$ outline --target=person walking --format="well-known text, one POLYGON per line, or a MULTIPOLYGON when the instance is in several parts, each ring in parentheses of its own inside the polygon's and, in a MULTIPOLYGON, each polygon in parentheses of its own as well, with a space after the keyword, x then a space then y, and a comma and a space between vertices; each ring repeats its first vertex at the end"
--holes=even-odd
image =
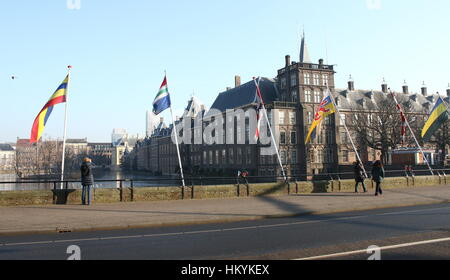
POLYGON ((358 193, 358 187, 361 182, 364 192, 365 194, 367 191, 366 187, 364 182, 365 178, 363 169, 361 165, 361 162, 358 160, 359 161, 355 162, 354 170, 355 182, 356 182, 355 187, 355 193, 358 193))
POLYGON ((382 195, 382 193, 381 184, 385 176, 385 172, 382 164, 381 161, 377 160, 374 164, 372 170, 372 179, 376 184, 376 191, 375 196, 382 195))
POLYGON ((83 159, 83 162, 80 169, 81 171, 82 194, 82 204, 85 205, 90 205, 91 201, 91 187, 94 183, 94 180, 92 170, 92 162, 90 158, 87 157, 83 159))

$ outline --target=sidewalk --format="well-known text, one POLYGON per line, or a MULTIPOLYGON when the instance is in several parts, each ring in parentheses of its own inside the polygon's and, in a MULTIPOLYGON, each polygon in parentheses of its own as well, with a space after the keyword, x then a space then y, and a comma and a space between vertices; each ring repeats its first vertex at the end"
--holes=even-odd
POLYGON ((60 231, 75 231, 143 227, 237 221, 309 214, 320 214, 358 210, 442 203, 450 203, 450 186, 408 188, 385 190, 383 196, 375 197, 372 190, 368 193, 334 193, 299 195, 258 197, 202 200, 189 200, 103 204, 95 204, 90 206, 74 205, 63 205, 7 207, 0 207, 0 235, 26 233, 54 233, 60 231))

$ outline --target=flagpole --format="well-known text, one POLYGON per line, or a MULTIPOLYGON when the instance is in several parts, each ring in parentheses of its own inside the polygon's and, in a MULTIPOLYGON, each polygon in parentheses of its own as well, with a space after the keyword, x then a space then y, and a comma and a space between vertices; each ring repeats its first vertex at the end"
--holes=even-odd
MULTIPOLYGON (((178 158, 179 165, 181 178, 183 187, 185 187, 185 183, 183 170, 180 153, 178 139, 178 133, 176 128, 174 116, 172 108, 172 104, 170 104, 170 110, 172 119, 173 129, 174 129, 173 132, 175 135, 174 135, 178 158)), ((169 93, 168 86, 169 85, 166 85, 167 86, 167 90, 169 93)), ((165 77, 167 76, 165 70, 165 77)))
POLYGON ((61 173, 61 189, 63 189, 64 174, 65 162, 65 153, 67 130, 67 118, 68 100, 68 96, 70 81, 70 77, 72 65, 71 67, 69 64, 68 69, 68 77, 65 95, 65 108, 64 127, 63 143, 62 154, 61 173))
MULTIPOLYGON (((422 154, 423 157, 432 175, 434 176, 434 173, 431 167, 427 158, 426 157, 424 152, 415 135, 410 125, 408 120, 405 114, 405 121, 415 141, 417 146, 422 154)), ((399 104, 393 92, 389 89, 391 95, 396 103, 396 105, 400 105, 399 104)), ((400 108, 401 112, 404 114, 402 109, 400 108)))
POLYGON ((346 124, 346 123, 345 119, 343 119, 339 109, 335 101, 334 97, 329 89, 328 84, 327 85, 327 89, 329 96, 330 96, 334 106, 335 107, 341 121, 344 125, 344 127, 349 138, 352 146, 359 162, 362 169, 366 178, 369 178, 363 163, 357 150, 351 135, 346 124))
POLYGON ((260 77, 258 79, 258 83, 257 83, 255 78, 254 80, 255 84, 257 89, 257 91, 263 107, 263 111, 268 125, 272 140, 274 144, 277 156, 282 172, 283 177, 286 182, 287 180, 287 179, 283 165, 281 159, 278 148, 277 143, 274 136, 272 129, 271 124, 268 118, 267 112, 265 106, 264 101, 263 101, 259 86, 260 77))

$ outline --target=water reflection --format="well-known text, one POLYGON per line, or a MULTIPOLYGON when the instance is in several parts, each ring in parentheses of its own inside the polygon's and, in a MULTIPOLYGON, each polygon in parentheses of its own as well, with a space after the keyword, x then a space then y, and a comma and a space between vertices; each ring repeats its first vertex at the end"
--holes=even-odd
MULTIPOLYGON (((128 172, 107 170, 103 169, 93 169, 94 174, 95 188, 120 188, 120 182, 99 182, 99 180, 150 180, 152 181, 138 182, 140 181, 133 182, 134 187, 165 186, 178 186, 179 184, 178 180, 165 177, 157 177, 141 173, 128 172)), ((19 179, 15 174, 0 174, 0 182, 21 182, 19 183, 0 183, 0 190, 6 190, 10 191, 15 190, 48 190, 54 188, 54 183, 27 183, 27 181, 43 181, 60 180, 56 177, 36 178, 19 179)), ((73 180, 78 182, 69 182, 67 187, 71 189, 81 189, 80 174, 67 174, 64 180, 73 180)), ((123 182, 123 187, 130 187, 130 182, 123 182)), ((59 182, 55 187, 60 188, 59 182)))

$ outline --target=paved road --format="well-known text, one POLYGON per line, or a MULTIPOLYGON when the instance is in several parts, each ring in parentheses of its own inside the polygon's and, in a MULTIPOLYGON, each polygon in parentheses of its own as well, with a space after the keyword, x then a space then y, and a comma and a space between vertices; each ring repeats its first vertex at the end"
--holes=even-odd
MULTIPOLYGON (((108 231, 84 232, 42 235, 0 236, 0 259, 68 259, 67 249, 71 244, 81 248, 81 259, 176 259, 296 259, 364 249, 373 244, 380 247, 426 240, 450 237, 450 204, 431 205, 322 215, 313 215, 298 217, 216 224, 108 231)), ((382 257, 405 259, 450 259, 449 241, 427 245, 406 247, 388 254, 382 251, 382 257)), ((369 258, 367 254, 344 256, 337 259, 369 258)))

